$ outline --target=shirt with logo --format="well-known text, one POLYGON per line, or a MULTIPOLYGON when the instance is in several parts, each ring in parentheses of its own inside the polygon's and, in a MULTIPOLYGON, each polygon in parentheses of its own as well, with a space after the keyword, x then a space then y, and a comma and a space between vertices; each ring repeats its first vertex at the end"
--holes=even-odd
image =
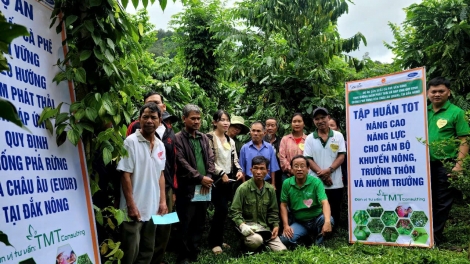
POLYGON ((287 204, 295 219, 301 221, 307 221, 317 218, 322 212, 322 201, 327 200, 327 198, 322 181, 318 178, 311 175, 307 175, 306 182, 301 186, 297 185, 295 177, 291 177, 284 181, 283 183, 280 201, 287 204))
POLYGON ((453 159, 457 157, 458 145, 453 142, 451 143, 447 141, 439 146, 435 143, 446 140, 453 139, 457 137, 466 136, 470 135, 470 129, 468 123, 465 119, 465 114, 463 110, 446 100, 446 103, 435 113, 431 103, 428 107, 428 132, 430 148, 430 155, 431 161, 449 159, 453 159))
MULTIPOLYGON (((150 150, 150 142, 143 137, 139 129, 133 134, 127 137, 124 142, 124 146, 128 153, 128 156, 122 157, 118 164, 117 169, 125 172, 132 173, 131 180, 133 198, 141 216, 141 221, 149 221, 152 215, 156 214, 159 208, 160 198, 160 193, 159 180, 163 170, 165 169, 166 153, 164 144, 154 134, 154 145, 152 150, 150 150)), ((121 191, 120 208, 127 213, 127 203, 121 187, 121 191)))
MULTIPOLYGON (((318 135, 318 131, 315 131, 309 135, 307 137, 305 141, 304 152, 305 157, 313 160, 321 169, 328 169, 334 161, 335 161, 339 154, 345 154, 346 150, 344 138, 340 132, 329 129, 328 138, 326 142, 318 135)), ((335 169, 332 174, 331 172, 332 186, 325 186, 325 189, 336 189, 344 187, 342 179, 342 174, 341 169, 335 169)), ((310 173, 315 176, 318 175, 310 169, 310 173)))

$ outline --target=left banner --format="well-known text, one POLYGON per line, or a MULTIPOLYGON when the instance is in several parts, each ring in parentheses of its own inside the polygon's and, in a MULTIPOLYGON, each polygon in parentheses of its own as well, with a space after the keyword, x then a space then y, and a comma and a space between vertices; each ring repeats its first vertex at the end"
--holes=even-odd
POLYGON ((55 135, 51 135, 43 124, 38 124, 39 116, 45 107, 55 108, 62 102, 61 112, 66 111, 75 98, 72 83, 62 82, 57 85, 52 79, 61 70, 56 66, 58 59, 63 59, 67 49, 61 45, 66 35, 56 33, 56 25, 49 27, 54 1, 14 0, 1 0, 0 5, 1 11, 10 22, 25 26, 30 31, 30 36, 17 38, 10 45, 8 62, 11 71, 0 73, 0 97, 10 101, 15 105, 23 122, 32 133, 26 131, 5 120, 0 120, 0 263, 56 263, 60 264, 85 263, 100 263, 94 216, 83 148, 80 142, 77 148, 67 141, 59 148, 56 143, 55 135))

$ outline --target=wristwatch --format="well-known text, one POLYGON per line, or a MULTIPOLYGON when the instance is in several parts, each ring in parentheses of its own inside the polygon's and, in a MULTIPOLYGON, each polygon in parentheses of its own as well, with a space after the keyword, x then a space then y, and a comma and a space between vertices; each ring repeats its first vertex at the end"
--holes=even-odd
POLYGON ((333 173, 334 171, 335 170, 331 167, 329 167, 330 171, 330 173, 333 173))

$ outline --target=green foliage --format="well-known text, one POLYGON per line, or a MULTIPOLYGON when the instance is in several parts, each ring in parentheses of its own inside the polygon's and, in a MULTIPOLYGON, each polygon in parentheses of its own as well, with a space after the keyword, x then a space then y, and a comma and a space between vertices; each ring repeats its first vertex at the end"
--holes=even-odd
POLYGON ((219 67, 220 63, 215 51, 221 42, 221 40, 215 37, 214 29, 217 17, 222 11, 220 0, 214 0, 208 3, 198 0, 189 2, 184 11, 174 16, 171 24, 175 31, 173 37, 174 41, 177 45, 178 54, 184 66, 184 76, 196 83, 204 90, 210 98, 217 98, 219 90, 216 71, 219 67))
POLYGON ((454 0, 450 1, 434 0, 425 0, 418 4, 413 4, 406 8, 406 18, 401 27, 393 24, 390 24, 395 39, 391 44, 385 44, 396 55, 395 64, 405 68, 426 67, 428 78, 432 78, 438 76, 443 76, 450 79, 454 91, 460 94, 467 95, 470 91, 469 85, 470 81, 469 73, 470 69, 470 0, 454 0))
POLYGON ((170 30, 166 31, 162 29, 160 29, 156 31, 156 33, 157 41, 153 43, 151 47, 147 49, 149 50, 148 51, 154 54, 158 57, 160 56, 164 56, 170 58, 174 58, 176 54, 176 49, 177 45, 173 40, 173 36, 174 32, 170 30))
MULTIPOLYGON (((29 33, 25 27, 17 24, 13 24, 8 22, 0 10, 0 32, 3 32, 0 36, 0 72, 7 71, 11 70, 6 58, 4 54, 9 54, 9 46, 12 41, 16 38, 20 36, 28 36, 29 33)), ((11 122, 18 126, 22 127, 29 131, 23 124, 19 117, 15 107, 12 103, 7 100, 0 98, 0 118, 6 119, 6 120, 11 122)))
MULTIPOLYGON (((263 120, 268 116, 273 116, 288 123, 282 126, 287 128, 292 114, 299 111, 308 117, 316 106, 327 106, 336 117, 344 116, 344 79, 348 67, 360 68, 360 62, 342 54, 356 49, 361 42, 365 42, 365 38, 359 33, 345 40, 339 36, 336 25, 338 17, 347 11, 346 1, 269 1, 241 1, 231 12, 232 20, 231 31, 220 31, 217 36, 226 37, 218 50, 218 54, 224 54, 224 60, 228 62, 221 70, 221 76, 226 80, 235 80, 245 85, 245 92, 242 96, 244 102, 240 105, 238 113, 247 116, 252 120, 263 120), (241 21, 241 25, 236 22, 241 21)), ((312 125, 309 117, 306 121, 307 129, 312 125)))
POLYGON ((7 235, 1 231, 0 232, 0 242, 4 244, 6 246, 12 246, 12 247, 14 246, 10 244, 9 240, 7 235))
POLYGON ((6 71, 11 70, 4 55, 9 53, 9 49, 8 47, 13 40, 18 37, 23 36, 29 36, 29 32, 27 30, 24 26, 7 22, 7 21, 2 12, 0 10, 0 32, 3 32, 0 36, 0 71, 6 71))

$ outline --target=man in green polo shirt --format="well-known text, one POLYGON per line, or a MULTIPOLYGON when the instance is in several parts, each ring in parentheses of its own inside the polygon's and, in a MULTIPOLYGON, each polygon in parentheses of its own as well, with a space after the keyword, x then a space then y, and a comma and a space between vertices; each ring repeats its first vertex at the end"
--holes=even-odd
POLYGON ((428 98, 431 103, 428 107, 428 132, 430 149, 432 202, 434 238, 437 244, 442 242, 443 238, 443 230, 451 208, 456 190, 450 187, 448 179, 451 175, 443 166, 443 162, 451 162, 455 164, 452 170, 455 174, 462 170, 462 159, 468 154, 469 148, 466 139, 470 133, 470 129, 465 117, 464 111, 448 101, 450 94, 450 82, 442 77, 437 77, 428 82, 428 98), (460 140, 460 145, 449 143, 457 138, 460 140), (440 144, 438 142, 446 142, 440 144))
POLYGON ((309 168, 307 158, 301 155, 297 155, 291 161, 291 167, 293 168, 295 175, 289 178, 283 183, 281 195, 281 217, 283 224, 284 230, 280 240, 287 246, 292 247, 297 245, 297 241, 304 236, 311 235, 316 238, 315 244, 319 245, 322 244, 325 236, 331 233, 334 222, 331 216, 330 208, 323 184, 319 178, 308 175, 309 168), (293 223, 288 223, 288 211, 287 207, 293 215, 293 223))

